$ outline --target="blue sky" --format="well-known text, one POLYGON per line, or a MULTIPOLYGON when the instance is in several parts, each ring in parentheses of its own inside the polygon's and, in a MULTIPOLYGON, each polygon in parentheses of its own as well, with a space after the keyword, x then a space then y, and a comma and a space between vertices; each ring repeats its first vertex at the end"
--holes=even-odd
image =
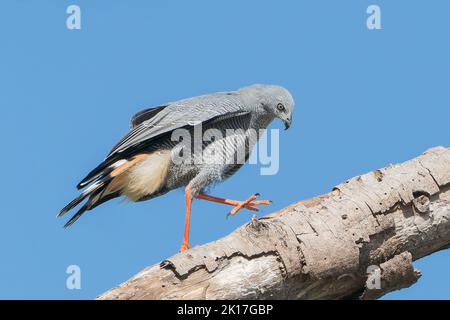
MULTIPOLYGON (((216 91, 233 90, 252 83, 271 83, 286 86, 293 94, 298 104, 291 129, 281 133, 280 170, 276 176, 260 176, 258 166, 246 166, 233 177, 213 190, 214 195, 242 199, 255 192, 275 201, 261 215, 279 209, 297 200, 325 193, 347 178, 414 157, 430 147, 440 145, 449 146, 450 94, 448 88, 450 69, 450 44, 448 40, 450 1, 317 1, 132 1, 54 1, 3 1, 0 7, 0 92, 2 148, 1 218, 0 229, 0 298, 25 298, 90 299, 123 281, 142 269, 177 252, 181 242, 184 223, 183 191, 175 191, 149 202, 134 204, 112 201, 87 214, 69 230, 62 229, 64 220, 54 218, 58 210, 76 195, 75 184, 103 158, 115 142, 128 130, 130 116, 141 109, 177 99, 216 91), (80 265, 82 273, 82 290, 67 290, 65 269, 72 264, 80 265), (382 30, 366 29, 366 7, 374 3, 382 8, 382 30), (67 30, 66 9, 72 3, 81 7, 81 30, 67 30)), ((414 264, 424 272, 418 283, 410 288, 390 294, 386 298, 450 298, 449 250, 422 259, 414 264)), ((251 214, 245 211, 226 221, 227 207, 197 200, 193 207, 191 245, 202 244, 227 234, 250 219, 251 214)), ((273 128, 281 128, 282 124, 274 123, 273 128)))

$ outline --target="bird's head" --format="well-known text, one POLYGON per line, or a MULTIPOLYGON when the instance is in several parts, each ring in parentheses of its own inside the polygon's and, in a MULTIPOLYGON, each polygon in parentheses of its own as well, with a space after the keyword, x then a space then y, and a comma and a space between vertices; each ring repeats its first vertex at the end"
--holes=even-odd
POLYGON ((293 113, 295 104, 292 96, 288 90, 280 86, 272 85, 267 85, 257 84, 241 89, 240 91, 251 97, 256 103, 257 111, 262 112, 273 118, 277 118, 283 121, 286 130, 291 126, 293 113))

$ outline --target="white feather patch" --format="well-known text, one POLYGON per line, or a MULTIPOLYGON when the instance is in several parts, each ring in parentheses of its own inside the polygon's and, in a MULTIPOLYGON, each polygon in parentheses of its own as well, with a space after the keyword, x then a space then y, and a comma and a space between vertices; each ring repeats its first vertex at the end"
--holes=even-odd
POLYGON ((98 187, 100 187, 98 186, 102 183, 101 181, 97 181, 86 189, 84 190, 83 194, 87 194, 89 193, 98 187))
POLYGON ((119 167, 127 162, 127 161, 128 160, 122 159, 117 161, 111 165, 110 164, 110 168, 114 169, 118 167, 119 167))
POLYGON ((164 184, 171 161, 170 151, 158 151, 151 154, 128 170, 126 180, 123 187, 122 194, 126 196, 131 200, 136 201, 143 197, 157 192, 162 186, 164 184))

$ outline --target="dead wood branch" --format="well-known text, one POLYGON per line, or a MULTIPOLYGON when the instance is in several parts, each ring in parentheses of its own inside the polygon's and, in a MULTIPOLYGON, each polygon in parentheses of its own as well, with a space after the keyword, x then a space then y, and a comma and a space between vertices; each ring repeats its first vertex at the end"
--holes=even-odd
POLYGON ((278 212, 259 219, 254 219, 223 238, 172 256, 161 263, 147 268, 121 285, 101 295, 98 299, 336 299, 351 298, 374 299, 394 290, 409 286, 418 280, 420 273, 412 267, 412 261, 450 246, 450 148, 437 147, 429 150, 416 158, 401 164, 392 165, 351 179, 335 187, 332 192, 312 199, 298 202, 278 212))

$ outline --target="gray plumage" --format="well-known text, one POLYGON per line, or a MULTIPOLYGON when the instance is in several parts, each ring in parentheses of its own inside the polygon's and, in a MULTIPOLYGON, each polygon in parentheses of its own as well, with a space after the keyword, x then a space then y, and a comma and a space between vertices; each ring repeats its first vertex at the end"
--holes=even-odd
POLYGON ((87 198, 89 199, 66 225, 71 225, 86 211, 91 209, 106 201, 122 195, 134 201, 148 200, 174 189, 189 186, 194 197, 211 184, 224 180, 236 172, 248 158, 259 135, 255 137, 251 134, 266 129, 273 119, 278 118, 285 122, 286 129, 290 126, 295 103, 290 93, 282 87, 271 85, 253 85, 236 91, 215 93, 191 98, 144 110, 136 114, 131 121, 132 128, 110 152, 102 163, 88 174, 78 185, 79 189, 87 187, 82 194, 60 211, 61 216, 87 198), (221 134, 222 138, 209 141, 203 141, 195 148, 193 138, 190 145, 187 141, 178 141, 172 136, 181 128, 192 137, 201 124, 202 133, 210 129, 221 134), (182 162, 173 160, 187 150, 190 154, 185 154, 182 162), (228 129, 237 130, 232 136, 227 135, 228 129))

